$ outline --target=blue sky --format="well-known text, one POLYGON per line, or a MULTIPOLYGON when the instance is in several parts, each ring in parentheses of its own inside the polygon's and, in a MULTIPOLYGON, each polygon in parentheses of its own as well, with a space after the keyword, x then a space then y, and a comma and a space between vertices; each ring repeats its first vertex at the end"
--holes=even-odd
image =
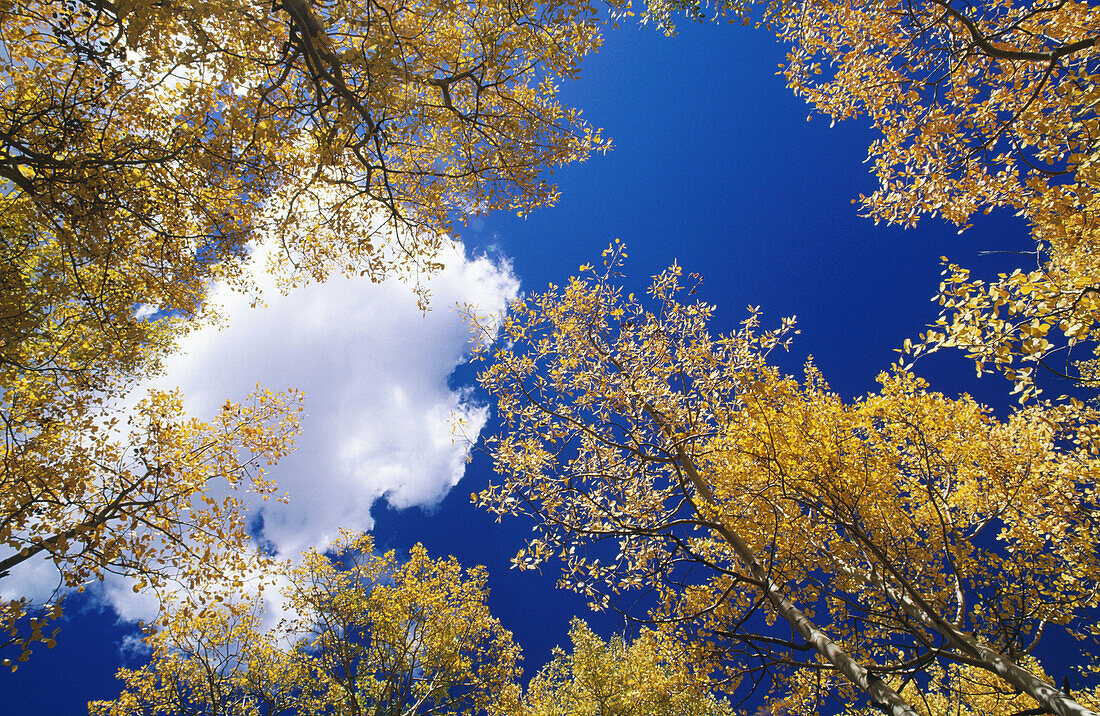
MULTIPOLYGON (((283 305, 279 321, 244 316, 237 341, 271 340, 258 364, 195 343, 191 355, 169 365, 168 380, 216 391, 268 380, 307 382, 307 410, 319 434, 353 422, 358 435, 334 437, 349 462, 370 457, 372 469, 318 461, 336 444, 303 442, 303 457, 270 473, 276 480, 310 494, 284 515, 265 514, 268 525, 283 524, 283 545, 304 545, 321 538, 326 527, 373 528, 379 547, 405 549, 420 540, 433 555, 455 554, 465 565, 486 564, 490 573, 491 608, 524 648, 527 677, 548 659, 552 646, 566 643, 569 618, 579 613, 607 635, 615 620, 588 614, 580 598, 553 589, 555 573, 518 573, 508 564, 530 527, 516 520, 497 525, 468 502, 491 478, 486 459, 476 455, 463 476, 460 455, 427 424, 444 408, 465 410, 492 431, 493 421, 463 389, 473 381, 469 366, 448 373, 461 356, 462 339, 448 305, 474 295, 492 303, 516 290, 535 291, 567 279, 581 263, 594 262, 614 237, 628 243, 627 286, 634 291, 673 260, 706 278, 701 298, 719 306, 716 329, 733 329, 749 304, 762 306, 766 321, 797 314, 801 332, 783 366, 795 373, 810 353, 836 391, 848 397, 873 389, 875 375, 892 363, 895 348, 936 317, 935 292, 942 255, 990 274, 1012 263, 1004 255, 980 256, 978 252, 1025 247, 1027 231, 1021 221, 994 212, 964 234, 934 219, 907 231, 862 220, 850 200, 875 188, 864 159, 872 136, 860 119, 834 126, 792 95, 776 72, 784 51, 767 32, 745 27, 684 24, 675 39, 630 25, 607 31, 603 50, 585 61, 580 81, 562 83, 563 97, 614 140, 614 151, 557 172, 562 202, 524 219, 506 215, 483 216, 459 231, 466 253, 448 258, 450 273, 432 288, 437 303, 428 318, 421 317, 404 287, 363 288, 362 301, 375 312, 345 323, 338 299, 317 292, 283 305), (286 318, 306 312, 327 324, 316 335, 341 335, 341 362, 319 368, 307 350, 289 345, 286 318), (377 435, 396 405, 408 420, 395 423, 408 437, 377 435), (355 388, 357 370, 375 370, 355 388), (421 356, 423 364, 411 365, 405 355, 421 356)), ((6 713, 83 714, 87 700, 113 697, 119 691, 112 674, 120 666, 141 663, 124 645, 136 632, 101 602, 71 600, 55 650, 38 649, 28 664, 0 680, 0 700, 6 713)), ((1008 386, 996 377, 974 382, 972 367, 959 356, 943 356, 917 365, 937 389, 953 394, 965 390, 1003 410, 1008 386)), ((343 283, 335 292, 361 296, 343 283)), ((209 395, 215 405, 231 396, 209 395)))

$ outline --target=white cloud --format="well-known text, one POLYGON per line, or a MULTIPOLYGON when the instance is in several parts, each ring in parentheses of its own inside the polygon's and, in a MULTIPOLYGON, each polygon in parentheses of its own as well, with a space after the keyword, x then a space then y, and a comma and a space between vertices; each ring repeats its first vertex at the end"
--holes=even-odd
POLYGON ((55 566, 42 552, 37 555, 16 565, 9 570, 9 574, 0 581, 0 600, 15 600, 26 597, 33 603, 44 603, 50 601, 62 586, 62 580, 55 566))
POLYGON ((264 535, 283 555, 292 556, 308 547, 323 546, 336 537, 339 528, 370 529, 370 507, 382 497, 395 507, 434 506, 463 475, 467 446, 452 440, 450 421, 452 413, 469 421, 469 434, 476 435, 486 422, 487 411, 466 401, 462 393, 448 388, 448 375, 467 356, 469 333, 462 318, 452 308, 457 303, 475 303, 483 314, 501 311, 519 288, 509 267, 484 257, 468 259, 459 243, 444 257, 445 269, 429 281, 433 309, 423 315, 408 284, 397 282, 374 284, 362 279, 333 278, 323 284, 310 284, 281 296, 268 275, 257 278, 267 305, 253 309, 249 298, 219 286, 210 298, 223 307, 226 326, 195 331, 182 340, 180 353, 169 358, 158 387, 181 387, 187 412, 199 418, 213 416, 226 399, 243 400, 258 384, 273 391, 296 387, 305 393, 305 414, 295 451, 268 472, 290 499, 286 505, 269 502, 263 505, 264 535))
MULTIPOLYGON (((434 505, 463 477, 467 447, 463 439, 452 440, 451 416, 466 420, 466 435, 476 436, 485 424, 488 409, 469 402, 463 391, 448 388, 448 376, 468 355, 469 331, 454 304, 475 304, 481 316, 501 312, 518 291, 518 282, 508 265, 483 257, 469 259, 460 243, 440 257, 446 268, 428 281, 432 310, 422 313, 410 284, 335 277, 323 284, 309 284, 282 296, 266 272, 254 278, 266 305, 252 308, 252 298, 218 285, 209 296, 225 319, 221 326, 199 329, 181 338, 179 352, 164 360, 164 374, 147 386, 137 386, 128 399, 136 403, 150 388, 181 388, 188 415, 210 420, 227 400, 245 400, 258 384, 270 390, 301 389, 305 410, 295 451, 267 472, 290 501, 248 504, 253 516, 262 510, 265 538, 284 556, 293 558, 306 548, 328 546, 343 528, 367 531, 374 525, 369 510, 380 498, 399 508, 434 505)), ((92 596, 112 606, 122 620, 151 619, 159 600, 151 593, 134 594, 131 580, 111 575, 101 586, 92 585, 92 596)), ((47 599, 60 582, 57 571, 46 559, 25 562, 4 579, 0 597, 30 596, 35 601, 47 599)), ((270 602, 273 614, 283 607, 270 602)), ((262 255, 253 263, 266 265, 262 255)))

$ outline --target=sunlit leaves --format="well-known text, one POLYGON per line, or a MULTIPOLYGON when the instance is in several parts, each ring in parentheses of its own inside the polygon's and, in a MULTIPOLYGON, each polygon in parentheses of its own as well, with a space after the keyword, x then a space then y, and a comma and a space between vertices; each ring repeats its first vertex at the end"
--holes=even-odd
MULTIPOLYGON (((1022 714, 1043 712, 1036 702, 1025 694, 1006 689, 990 674, 974 667, 953 665, 947 669, 935 668, 930 670, 931 678, 920 701, 922 712, 931 716, 1016 716, 1022 714)), ((1062 689, 1087 709, 1097 713, 1100 708, 1100 688, 1071 688, 1071 678, 1067 674, 1063 679, 1062 689)), ((1020 659, 1022 666, 1038 674, 1043 674, 1043 668, 1034 657, 1024 657, 1020 659)), ((845 712, 850 716, 871 716, 875 711, 868 709, 852 710, 845 712)), ((909 684, 900 684, 903 692, 913 687, 909 684)))
POLYGON ((111 572, 135 579, 135 590, 177 591, 218 576, 233 582, 254 571, 263 559, 250 548, 238 492, 247 490, 267 497, 275 488, 264 476, 265 467, 286 454, 298 429, 298 396, 259 392, 244 404, 228 402, 209 423, 185 417, 178 394, 154 393, 131 413, 128 427, 103 422, 105 413, 61 415, 37 431, 17 430, 10 434, 4 450, 3 488, 0 492, 0 571, 5 577, 22 562, 44 558, 57 569, 59 584, 50 604, 30 606, 25 599, 0 602, 4 631, 2 645, 19 647, 24 660, 34 641, 49 641, 53 635, 42 631, 44 620, 59 617, 61 596, 111 572))
POLYGON ((1032 405, 1001 421, 968 397, 947 398, 904 369, 880 376, 880 391, 849 402, 832 393, 812 363, 799 381, 766 364, 768 351, 785 343, 791 326, 761 333, 755 313, 732 335, 713 336, 706 330, 713 306, 683 302, 678 266, 653 278, 651 310, 613 285, 614 257, 604 275, 589 274, 515 304, 480 381, 494 394, 506 428, 490 447, 500 479, 477 497, 495 515, 522 514, 535 520, 535 534, 515 558, 521 568, 561 560, 561 585, 588 595, 597 606, 621 605, 623 592, 638 592, 651 608, 651 618, 680 639, 700 673, 717 675, 727 689, 749 681, 771 687, 776 702, 796 711, 830 694, 851 700, 876 688, 873 679, 848 668, 861 665, 871 673, 915 675, 934 664, 971 664, 1052 707, 1076 709, 1041 679, 1013 664, 1055 628, 1091 640, 1100 560, 1092 536, 1097 497, 1096 411, 1078 403, 1032 405))
POLYGON ((974 212, 1005 204, 1033 211, 1032 203, 1090 166, 1094 159, 1097 130, 1097 38, 1100 33, 1100 12, 1087 2, 1044 3, 1027 0, 996 0, 975 5, 942 0, 871 2, 813 2, 789 3, 730 0, 706 8, 678 2, 649 2, 649 14, 660 21, 680 12, 702 20, 707 14, 754 22, 772 30, 791 47, 780 69, 792 90, 834 121, 866 116, 880 135, 868 151, 880 187, 860 199, 867 213, 877 219, 912 226, 923 215, 938 215, 963 226, 974 212))
POLYGON ((34 224, 68 249, 87 255, 106 271, 129 254, 142 257, 139 270, 123 272, 123 281, 147 280, 167 295, 147 302, 167 310, 194 312, 204 277, 237 273, 249 241, 271 242, 289 274, 318 278, 331 271, 363 272, 377 279, 394 272, 431 271, 452 213, 470 215, 500 208, 526 213, 557 198, 544 173, 608 146, 595 129, 557 102, 555 78, 576 76, 580 59, 600 43, 592 8, 579 3, 388 1, 346 2, 321 5, 295 0, 272 4, 237 1, 170 6, 156 3, 45 3, 32 0, 7 5, 2 11, 3 42, 10 54, 0 106, 0 172, 11 194, 29 197, 34 224), (396 231, 397 244, 384 249, 396 231))
POLYGON ((1029 221, 1035 242, 1034 260, 1010 277, 972 282, 964 269, 951 265, 939 297, 944 310, 936 326, 915 345, 903 346, 912 355, 948 347, 962 347, 974 358, 978 372, 1001 371, 1011 380, 1022 402, 1039 393, 1038 366, 1078 383, 1095 384, 1094 355, 1097 235, 1097 141, 1099 137, 1100 10, 1091 3, 996 0, 974 4, 942 0, 870 2, 762 2, 731 0, 707 7, 674 1, 650 1, 648 16, 664 27, 676 13, 703 20, 708 14, 756 23, 772 30, 791 47, 780 70, 792 90, 834 121, 866 117, 878 133, 867 154, 879 186, 858 199, 865 213, 876 220, 913 227, 924 216, 940 217, 965 229, 976 213, 1007 205, 1029 221))
POLYGON ((297 568, 284 563, 278 570, 288 615, 276 626, 264 623, 260 597, 246 603, 228 601, 202 611, 183 610, 164 619, 160 629, 147 639, 154 649, 152 663, 140 669, 119 671, 126 688, 116 701, 92 703, 91 712, 99 716, 124 716, 148 713, 229 714, 386 714, 390 716, 437 713, 460 714, 482 713, 516 703, 519 653, 509 634, 487 611, 484 569, 463 570, 453 558, 432 560, 418 544, 403 561, 393 551, 377 556, 370 536, 346 534, 325 554, 309 551, 297 568))
MULTIPOLYGON (((397 274, 415 278, 441 268, 437 255, 452 219, 502 209, 525 214, 558 198, 547 173, 609 146, 597 130, 556 100, 558 78, 577 76, 580 58, 600 45, 594 11, 585 3, 405 1, 265 2, 236 1, 187 3, 17 0, 0 5, 0 389, 5 437, 0 489, 0 540, 12 552, 0 556, 0 571, 45 552, 58 568, 61 591, 112 571, 140 578, 139 589, 159 586, 170 572, 208 571, 244 543, 238 501, 211 498, 221 477, 237 485, 255 460, 274 461, 288 448, 297 400, 259 393, 250 408, 228 405, 216 424, 189 423, 181 414, 178 397, 159 395, 129 415, 120 412, 131 386, 154 373, 180 333, 217 317, 205 294, 216 280, 249 290, 247 263, 255 245, 264 244, 286 286, 344 271, 377 280, 397 274)), ((50 638, 30 604, 14 600, 0 616, 13 642, 50 638)), ((271 487, 258 478, 253 489, 266 493, 271 487)))
POLYGON ((521 714, 526 716, 727 716, 733 712, 726 703, 707 693, 705 682, 696 678, 674 652, 668 650, 659 632, 645 631, 629 644, 619 636, 604 642, 582 621, 575 619, 570 628, 572 651, 555 650, 554 659, 532 679, 523 699, 521 714))

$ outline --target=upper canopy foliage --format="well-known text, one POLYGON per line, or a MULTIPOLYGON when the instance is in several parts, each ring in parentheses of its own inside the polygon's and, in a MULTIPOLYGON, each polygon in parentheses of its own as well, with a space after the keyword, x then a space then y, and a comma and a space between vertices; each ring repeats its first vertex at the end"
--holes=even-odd
MULTIPOLYGON (((711 14, 765 25, 791 46, 782 70, 791 89, 836 121, 865 115, 881 134, 868 151, 881 187, 862 199, 866 211, 874 218, 912 226, 922 215, 938 215, 963 225, 974 212, 1003 204, 1034 211, 1053 194, 1091 193, 1099 133, 1096 76, 1100 69, 1100 9, 1081 1, 990 0, 979 3, 926 0, 785 2, 723 0, 714 4, 656 0, 648 3, 645 19, 670 26, 673 15, 681 12, 700 20, 711 14)), ((1063 210, 1091 202, 1070 200, 1063 210)))
POLYGON ((540 175, 607 145, 576 113, 557 104, 555 78, 576 75, 580 58, 600 44, 593 13, 587 6, 565 2, 331 2, 205 2, 174 5, 152 2, 39 2, 18 0, 0 7, 6 53, 0 126, 0 175, 9 184, 6 193, 27 196, 35 227, 69 248, 77 262, 97 261, 105 272, 124 256, 141 257, 142 272, 123 275, 154 294, 145 301, 169 311, 194 312, 206 276, 233 274, 249 240, 279 241, 283 262, 318 278, 331 269, 362 271, 378 279, 393 269, 429 269, 452 212, 475 213, 501 208, 524 212, 554 201, 557 192, 540 175), (382 252, 389 231, 397 231, 400 249, 382 252))
MULTIPOLYGON (((130 383, 150 374, 180 332, 211 316, 204 294, 213 279, 243 284, 250 242, 267 242, 287 285, 340 271, 380 277, 434 270, 451 215, 501 209, 525 213, 557 198, 544 173, 609 145, 556 97, 555 78, 575 76, 579 59, 600 44, 594 10, 583 2, 396 0, 158 2, 0 1, 0 204, 0 389, 6 430, 0 487, 0 573, 40 554, 51 558, 69 587, 114 571, 159 587, 172 577, 188 588, 217 574, 239 587, 248 569, 239 501, 208 496, 215 477, 235 485, 287 451, 295 426, 293 401, 260 393, 249 407, 230 403, 211 424, 185 421, 175 395, 155 395, 135 411, 129 436, 114 429, 112 407, 130 383)), ((677 266, 653 281, 654 312, 612 284, 619 257, 613 248, 606 273, 574 279, 516 307, 482 382, 496 397, 507 429, 492 450, 503 480, 478 498, 489 510, 533 515, 538 531, 516 558, 522 567, 563 559, 563 583, 606 607, 622 591, 641 590, 677 658, 724 689, 768 688, 775 711, 814 711, 826 695, 868 699, 898 714, 1038 708, 1082 714, 1091 698, 1059 691, 1030 654, 1057 629, 1093 643, 1097 602, 1097 410, 1074 400, 1032 403, 1000 421, 971 399, 942 396, 904 367, 881 376, 879 393, 845 402, 810 365, 800 381, 767 364, 770 350, 785 346, 793 326, 761 332, 755 310, 734 335, 710 336, 712 306, 684 303, 677 266)), ((1100 344, 1098 9, 1085 2, 747 2, 728 0, 713 11, 766 25, 792 46, 782 70, 791 89, 836 120, 866 115, 880 134, 869 150, 878 188, 860 199, 868 216, 909 227, 928 214, 966 227, 976 212, 1010 206, 1032 222, 1036 266, 986 282, 951 264, 940 290, 943 316, 908 353, 963 346, 982 370, 1004 371, 1025 399, 1037 395, 1036 364, 1088 385, 1100 384, 1098 362, 1070 359, 1071 348, 1100 344)), ((559 657, 518 700, 514 645, 484 607, 485 576, 414 550, 408 563, 371 555, 369 538, 349 538, 335 559, 314 553, 283 573, 297 620, 264 633, 254 604, 233 602, 207 610, 187 601, 153 638, 154 664, 125 674, 127 692, 96 710, 111 716, 160 710, 208 713, 296 712, 467 713, 503 707, 555 714, 560 707, 721 712, 720 701, 672 699, 663 678, 641 683, 637 668, 665 669, 654 634, 622 650, 577 627, 572 658, 559 657), (638 682, 630 697, 591 698, 605 674, 615 684, 638 682)), ((0 604, 11 644, 51 639, 18 599, 0 604)), ((674 12, 705 18, 705 6, 654 0, 647 17, 668 29, 674 12)))
POLYGON ((601 639, 581 620, 573 619, 569 634, 573 649, 569 652, 556 648, 552 661, 532 678, 517 714, 523 716, 732 716, 733 711, 726 702, 708 693, 705 682, 697 679, 675 651, 668 649, 659 632, 644 631, 631 643, 618 636, 606 641, 601 639))
MULTIPOLYGON (((54 633, 44 628, 61 614, 61 597, 111 573, 132 578, 135 592, 184 593, 214 578, 225 581, 228 589, 238 589, 265 561, 251 544, 238 492, 256 492, 265 498, 276 488, 264 475, 264 468, 288 453, 298 429, 298 397, 258 391, 246 404, 227 402, 209 423, 185 416, 178 393, 153 393, 135 407, 124 427, 110 411, 101 412, 95 403, 68 403, 35 431, 24 424, 10 426, 0 499, 0 542, 5 548, 0 564, 0 579, 30 560, 46 560, 58 573, 54 592, 45 602, 26 596, 0 599, 0 648, 13 646, 25 662, 35 641, 53 645, 54 633)), ((12 659, 4 659, 3 665, 17 668, 12 659)))
MULTIPOLYGON (((185 542, 223 519, 231 554, 245 542, 235 501, 214 518, 202 504, 216 474, 236 481, 251 459, 204 468, 225 442, 258 443, 257 455, 271 461, 287 450, 295 408, 268 395, 243 413, 229 405, 218 428, 187 426, 174 396, 153 397, 146 408, 118 415, 129 387, 154 373, 180 333, 214 316, 205 294, 215 279, 247 288, 244 268, 253 242, 267 244, 286 285, 337 271, 381 277, 438 270, 438 253, 452 217, 506 208, 523 214, 557 199, 544 174, 609 145, 573 111, 557 103, 555 78, 576 76, 579 60, 600 44, 592 8, 571 2, 401 0, 165 3, 122 0, 0 1, 0 407, 5 428, 0 477, 1 578, 10 567, 44 552, 51 556, 64 583, 72 586, 108 571, 154 576, 176 568, 130 532, 185 542), (134 420, 133 436, 115 426, 118 418, 134 420)), ((4 621, 13 638, 25 644, 22 600, 5 604, 4 621)), ((181 543, 177 556, 190 551, 209 567, 221 563, 208 551, 181 543)))
POLYGON ((199 716, 254 716, 345 714, 355 716, 405 716, 437 714, 464 716, 496 710, 501 703, 516 703, 519 650, 487 608, 484 569, 463 570, 453 558, 432 560, 418 544, 402 562, 393 551, 377 556, 370 536, 348 534, 332 546, 332 553, 306 552, 299 567, 282 564, 279 571, 289 616, 276 627, 264 623, 260 598, 245 602, 228 601, 202 611, 184 609, 163 620, 161 629, 147 639, 154 650, 151 663, 139 669, 119 671, 126 690, 115 700, 91 703, 92 716, 131 716, 166 713, 199 716))
MULTIPOLYGON (((861 691, 896 713, 914 713, 914 704, 892 691, 885 677, 908 678, 956 663, 984 669, 1058 713, 1080 713, 1079 706, 1016 663, 1056 629, 1094 640, 1100 558, 1094 541, 1099 466, 1096 411, 1078 403, 1033 405, 1001 422, 969 398, 948 399, 904 369, 880 376, 880 392, 849 403, 832 393, 812 365, 800 382, 767 365, 768 351, 785 344, 791 325, 760 332, 755 312, 731 335, 712 336, 706 328, 714 306, 682 302, 681 272, 676 265, 653 280, 654 309, 612 284, 620 253, 610 248, 607 273, 585 275, 515 305, 480 380, 495 396, 504 426, 491 451, 501 479, 477 498, 495 514, 526 514, 536 521, 536 534, 516 556, 517 566, 531 568, 556 558, 563 561, 562 586, 588 594, 597 606, 611 604, 619 592, 640 591, 653 606, 649 618, 680 637, 696 667, 733 691, 743 680, 770 687, 772 698, 796 711, 832 692, 852 698, 861 691)), ((1087 648, 1076 655, 1088 664, 1087 648)))

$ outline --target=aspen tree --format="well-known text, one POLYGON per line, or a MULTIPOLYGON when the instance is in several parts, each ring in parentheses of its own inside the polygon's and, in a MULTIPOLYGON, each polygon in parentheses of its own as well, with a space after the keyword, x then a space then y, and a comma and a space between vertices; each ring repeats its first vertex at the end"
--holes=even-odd
POLYGON ((117 700, 90 703, 92 716, 127 716, 150 713, 235 716, 293 714, 300 716, 339 714, 401 716, 438 713, 470 716, 516 703, 519 650, 486 606, 486 576, 483 568, 463 570, 453 558, 431 559, 419 544, 403 560, 392 551, 377 556, 370 535, 345 533, 326 554, 307 552, 297 568, 285 562, 279 568, 289 615, 275 627, 263 622, 262 599, 222 602, 203 612, 185 609, 166 617, 148 640, 154 651, 151 663, 139 669, 118 672, 126 687, 117 700))
POLYGON ((583 266, 581 276, 515 304, 484 356, 490 363, 479 379, 495 398, 504 429, 488 446, 501 477, 475 499, 494 514, 529 516, 536 532, 514 559, 521 569, 562 560, 561 586, 586 594, 597 608, 620 604, 621 594, 635 591, 652 607, 649 618, 684 643, 697 667, 730 689, 766 687, 779 705, 815 703, 824 695, 874 703, 894 713, 917 713, 919 688, 905 679, 956 663, 982 669, 1008 688, 1024 692, 1055 714, 1088 713, 1087 709, 1018 662, 1055 629, 1095 640, 1097 552, 1092 536, 1097 494, 1097 411, 1079 403, 1035 404, 1001 422, 970 398, 947 399, 904 369, 880 376, 881 391, 847 403, 834 394, 811 363, 800 382, 768 365, 768 352, 788 344, 793 324, 762 331, 755 309, 734 334, 712 336, 706 326, 715 308, 703 302, 687 303, 678 265, 653 278, 649 304, 613 284, 623 252, 613 245, 601 274, 583 266))
MULTIPOLYGON (((261 462, 284 453, 293 407, 263 393, 229 424, 187 428, 173 396, 153 396, 148 409, 118 415, 130 387, 155 373, 181 333, 217 318, 206 292, 216 280, 250 291, 247 268, 254 244, 265 244, 284 287, 342 272, 377 280, 396 275, 413 278, 436 270, 452 217, 503 209, 525 214, 558 198, 548 173, 609 146, 597 130, 557 100, 559 78, 577 76, 580 58, 600 46, 594 11, 586 4, 567 2, 407 0, 164 3, 144 0, 16 0, 0 4, 0 413, 5 428, 0 478, 0 574, 33 555, 52 555, 63 590, 109 570, 139 577, 156 568, 143 543, 125 536, 133 529, 172 534, 216 529, 209 519, 181 513, 216 474, 236 481, 251 458, 203 466, 214 452, 199 436, 219 431, 262 444, 261 462), (136 430, 127 446, 113 431, 129 418, 136 430), (147 453, 173 453, 170 472, 163 461, 142 462, 147 453)), ((3 623, 16 643, 41 633, 41 621, 27 622, 27 600, 17 599, 6 607, 3 623)), ((237 535, 241 517, 223 509, 224 531, 237 535)))

